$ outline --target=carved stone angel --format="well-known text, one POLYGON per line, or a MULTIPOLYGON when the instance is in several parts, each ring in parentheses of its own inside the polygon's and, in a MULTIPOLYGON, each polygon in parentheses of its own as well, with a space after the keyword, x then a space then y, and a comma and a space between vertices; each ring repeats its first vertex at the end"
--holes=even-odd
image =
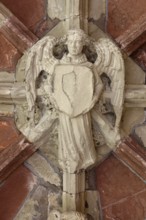
MULTIPOLYGON (((25 72, 26 76, 26 86, 28 106, 28 114, 31 126, 35 126, 34 118, 34 114, 37 95, 36 87, 35 83, 37 78, 42 70, 46 71, 48 74, 48 93, 51 101, 54 107, 59 113, 59 138, 58 157, 61 168, 66 172, 70 173, 74 173, 86 168, 95 163, 96 159, 96 154, 93 141, 91 118, 92 109, 98 101, 103 99, 103 84, 100 77, 102 73, 106 73, 111 82, 110 84, 111 102, 116 116, 115 125, 108 128, 109 132, 115 131, 116 136, 118 132, 123 109, 124 89, 124 66, 121 54, 115 45, 109 39, 100 39, 98 42, 90 41, 85 33, 81 30, 70 30, 65 38, 58 41, 53 37, 48 36, 41 40, 33 47, 28 55, 28 58, 25 72), (87 58, 83 51, 84 46, 90 46, 91 43, 97 54, 97 58, 94 64, 87 60, 87 58), (53 51, 55 45, 61 43, 66 44, 68 49, 60 59, 55 58, 53 51)), ((99 118, 99 125, 101 133, 105 134, 105 128, 106 118, 104 121, 104 116, 100 117, 100 112, 96 108, 97 122, 99 118)))

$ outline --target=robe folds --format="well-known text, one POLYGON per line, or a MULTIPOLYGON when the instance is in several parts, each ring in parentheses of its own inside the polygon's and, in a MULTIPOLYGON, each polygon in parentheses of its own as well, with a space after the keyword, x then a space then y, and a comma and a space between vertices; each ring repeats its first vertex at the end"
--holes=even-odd
POLYGON ((60 112, 59 115, 59 142, 58 157, 60 165, 65 172, 73 173, 80 170, 88 168, 91 165, 95 163, 96 159, 96 154, 93 140, 91 124, 91 119, 90 112, 83 114, 80 115, 74 118, 71 118, 66 114, 60 112))
POLYGON ((92 64, 88 62, 84 54, 83 53, 79 59, 73 60, 69 55, 65 55, 58 65, 54 69, 54 73, 52 78, 53 96, 55 105, 58 110, 59 116, 59 124, 58 133, 59 137, 58 158, 61 169, 65 172, 70 173, 76 173, 86 169, 95 163, 97 157, 93 139, 91 120, 91 115, 90 111, 94 106, 99 97, 102 87, 102 83, 100 78, 97 72, 94 68, 92 64))

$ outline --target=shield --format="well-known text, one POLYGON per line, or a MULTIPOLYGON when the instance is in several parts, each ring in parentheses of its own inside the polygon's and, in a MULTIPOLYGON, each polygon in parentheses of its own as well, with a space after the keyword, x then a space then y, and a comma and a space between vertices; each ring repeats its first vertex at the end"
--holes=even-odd
POLYGON ((67 65, 63 64, 61 65, 57 65, 54 70, 53 78, 53 82, 54 98, 59 110, 67 114, 71 117, 75 117, 78 115, 82 114, 87 109, 91 107, 93 97, 94 87, 94 81, 93 72, 88 67, 79 65, 67 65))

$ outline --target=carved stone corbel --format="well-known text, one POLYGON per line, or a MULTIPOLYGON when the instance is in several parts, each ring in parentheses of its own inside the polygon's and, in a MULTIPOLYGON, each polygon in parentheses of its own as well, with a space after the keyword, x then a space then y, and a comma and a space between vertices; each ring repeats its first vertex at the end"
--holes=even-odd
POLYGON ((12 96, 15 101, 17 114, 16 121, 19 128, 26 137, 31 141, 36 143, 44 132, 46 133, 55 122, 58 128, 58 158, 59 166, 63 171, 63 192, 62 196, 63 206, 63 212, 67 212, 66 216, 72 216, 73 219, 85 219, 85 170, 96 163, 97 159, 95 144, 93 140, 92 125, 92 120, 97 123, 104 138, 105 142, 109 147, 114 148, 116 144, 120 139, 120 123, 122 112, 124 97, 124 67, 122 57, 116 46, 109 39, 101 39, 97 42, 91 39, 81 30, 70 30, 67 35, 60 39, 56 39, 53 37, 45 37, 35 45, 25 54, 26 62, 20 61, 16 71, 19 71, 22 62, 24 66, 25 82, 21 81, 13 88, 12 96), (26 95, 25 107, 23 110, 26 120, 22 122, 19 118, 19 113, 21 105, 15 97, 18 90, 23 91, 25 83, 26 95), (103 109, 104 105, 110 101, 115 117, 112 122, 105 116, 103 109), (102 80, 102 75, 103 71, 112 82, 112 87, 105 86, 102 80), (83 47, 87 47, 94 55, 95 59, 94 62, 86 52, 83 52, 83 47), (111 91, 111 96, 107 98, 104 96, 104 92, 111 91), (116 66, 110 66, 110 61, 116 66), (79 212, 84 214, 74 214, 79 212), (110 131, 110 139, 108 134, 110 131))

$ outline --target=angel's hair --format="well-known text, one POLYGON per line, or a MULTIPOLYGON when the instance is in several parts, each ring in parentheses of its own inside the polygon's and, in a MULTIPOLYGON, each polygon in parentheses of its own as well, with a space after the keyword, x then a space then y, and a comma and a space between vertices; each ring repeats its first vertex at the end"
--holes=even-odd
POLYGON ((82 39, 82 40, 86 41, 87 37, 87 36, 83 30, 81 29, 71 29, 73 30, 69 30, 67 34, 67 39, 71 36, 75 35, 82 39))
POLYGON ((86 45, 88 41, 88 37, 86 33, 81 29, 72 29, 68 31, 67 35, 65 35, 62 39, 61 37, 60 42, 65 42, 63 43, 67 42, 68 38, 71 36, 76 36, 77 38, 81 38, 82 41, 85 42, 86 45))

